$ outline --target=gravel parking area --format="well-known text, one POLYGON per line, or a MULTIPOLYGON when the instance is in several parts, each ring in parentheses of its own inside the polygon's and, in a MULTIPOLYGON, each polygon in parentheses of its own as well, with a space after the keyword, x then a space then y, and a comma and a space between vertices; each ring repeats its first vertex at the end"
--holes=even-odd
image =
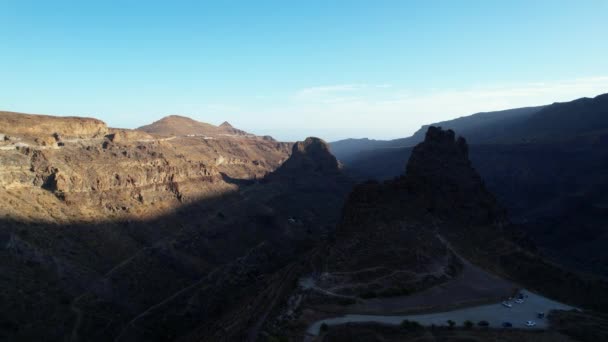
POLYGON ((502 327, 502 322, 510 322, 516 328, 534 329, 524 325, 529 320, 536 322, 535 329, 543 329, 549 326, 546 318, 541 319, 537 318, 537 313, 542 312, 546 314, 552 310, 569 310, 573 307, 554 301, 537 294, 524 290, 520 292, 525 295, 524 302, 520 304, 510 301, 512 307, 506 307, 499 303, 472 307, 444 312, 416 315, 393 315, 389 316, 375 315, 359 315, 355 314, 321 320, 314 323, 306 330, 309 335, 317 335, 322 324, 333 325, 348 323, 363 322, 367 323, 372 322, 377 323, 397 325, 406 319, 428 326, 433 324, 438 326, 447 325, 447 320, 455 321, 457 326, 462 326, 464 321, 469 320, 475 324, 483 320, 489 322, 491 328, 502 327))

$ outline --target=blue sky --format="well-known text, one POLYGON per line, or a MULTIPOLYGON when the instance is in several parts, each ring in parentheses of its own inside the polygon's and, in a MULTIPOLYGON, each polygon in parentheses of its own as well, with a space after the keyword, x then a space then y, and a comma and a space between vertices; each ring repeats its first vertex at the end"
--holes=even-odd
POLYGON ((608 92, 608 1, 371 1, 312 1, 50 1, 4 0, 0 2, 0 109, 44 114, 96 116, 114 127, 134 128, 170 114, 182 114, 217 125, 226 119, 237 127, 260 134, 270 134, 282 140, 297 140, 313 134, 329 140, 351 137, 392 138, 407 136, 423 124, 478 112, 561 101, 608 92))

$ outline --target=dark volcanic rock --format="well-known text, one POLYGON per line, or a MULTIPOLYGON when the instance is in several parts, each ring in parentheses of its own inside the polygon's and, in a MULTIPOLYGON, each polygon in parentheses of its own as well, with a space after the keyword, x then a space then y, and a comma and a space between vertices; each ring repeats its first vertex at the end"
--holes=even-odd
POLYGON ((481 178, 472 166, 468 156, 468 147, 466 141, 463 137, 456 138, 454 132, 431 126, 428 130, 424 141, 415 147, 407 165, 405 178, 400 179, 407 184, 409 191, 416 195, 416 203, 430 213, 440 216, 478 224, 484 224, 498 222, 506 222, 506 213, 498 204, 494 196, 487 191, 481 178))
POLYGON ((405 218, 418 220, 432 217, 467 224, 489 224, 498 223, 502 225, 507 223, 505 211, 497 202, 493 195, 487 191, 481 178, 472 166, 468 158, 468 148, 464 137, 456 138, 454 132, 431 126, 427 132, 425 140, 414 148, 406 169, 406 174, 393 180, 382 183, 370 182, 358 185, 351 194, 345 206, 343 221, 339 229, 345 231, 356 230, 379 221, 401 220, 405 218))
POLYGON ((338 162, 329 150, 328 144, 321 139, 313 137, 309 137, 302 142, 298 142, 294 144, 291 157, 277 170, 277 173, 291 173, 295 174, 308 173, 335 174, 340 172, 340 168, 338 162))

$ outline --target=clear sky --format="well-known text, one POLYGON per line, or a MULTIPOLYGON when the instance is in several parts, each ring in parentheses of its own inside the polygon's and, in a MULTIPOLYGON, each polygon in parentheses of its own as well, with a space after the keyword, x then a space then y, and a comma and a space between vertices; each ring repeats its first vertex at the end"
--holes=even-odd
POLYGON ((217 125, 226 119, 235 126, 259 134, 270 134, 282 140, 297 140, 313 134, 329 140, 350 137, 393 138, 407 136, 423 124, 478 112, 549 103, 608 92, 608 0, 482 1, 283 0, 279 1, 121 1, 1 0, 0 5, 0 109, 24 112, 98 117, 114 127, 134 128, 170 114, 181 114, 217 125))

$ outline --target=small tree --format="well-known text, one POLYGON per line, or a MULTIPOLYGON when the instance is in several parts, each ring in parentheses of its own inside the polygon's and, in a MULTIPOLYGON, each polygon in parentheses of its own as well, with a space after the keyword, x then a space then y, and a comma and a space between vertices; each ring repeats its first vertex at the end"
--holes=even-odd
POLYGON ((452 320, 447 320, 448 325, 450 329, 454 329, 452 328, 454 327, 456 323, 452 320))
POLYGON ((474 325, 473 321, 467 320, 463 324, 466 329, 471 329, 474 325))
POLYGON ((401 328, 407 330, 415 331, 423 329, 422 325, 415 321, 410 321, 406 319, 405 321, 404 319, 400 325, 401 328))
POLYGON ((489 322, 484 320, 480 321, 478 323, 479 328, 480 327, 487 327, 489 326, 489 322))
POLYGON ((320 327, 320 331, 324 333, 328 331, 329 330, 329 326, 325 323, 322 323, 320 327))

